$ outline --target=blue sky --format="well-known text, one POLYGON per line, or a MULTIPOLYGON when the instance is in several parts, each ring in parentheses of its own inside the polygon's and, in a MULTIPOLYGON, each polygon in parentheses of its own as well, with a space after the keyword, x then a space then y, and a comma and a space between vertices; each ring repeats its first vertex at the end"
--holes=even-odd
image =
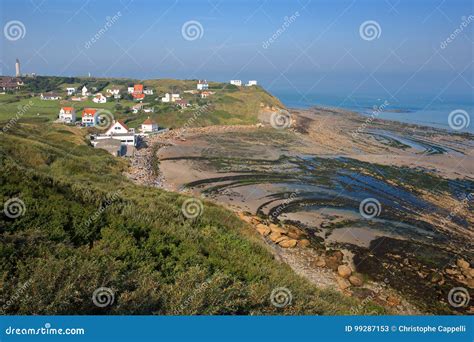
POLYGON ((44 75, 84 75, 146 78, 204 78, 223 81, 233 78, 258 80, 269 89, 285 89, 302 93, 343 91, 347 93, 409 95, 414 93, 461 95, 472 94, 474 21, 470 22, 443 50, 440 46, 474 11, 472 1, 465 0, 384 0, 360 1, 346 0, 230 1, 204 0, 154 1, 148 0, 94 1, 26 0, 2 0, 0 7, 2 28, 13 20, 21 21, 26 31, 24 38, 9 41, 3 33, 1 41, 1 74, 13 74, 15 57, 20 58, 24 72, 33 72, 44 75), (380 28, 380 35, 371 41, 361 38, 360 27, 366 21, 375 21, 380 28), (203 28, 196 40, 186 40, 182 33, 182 26, 188 21, 196 21, 203 28), (99 32, 114 15, 119 17, 94 43, 87 45, 91 38, 99 32), (276 33, 292 15, 294 20, 280 33, 276 33), (277 39, 268 46, 263 46, 275 33, 277 39))

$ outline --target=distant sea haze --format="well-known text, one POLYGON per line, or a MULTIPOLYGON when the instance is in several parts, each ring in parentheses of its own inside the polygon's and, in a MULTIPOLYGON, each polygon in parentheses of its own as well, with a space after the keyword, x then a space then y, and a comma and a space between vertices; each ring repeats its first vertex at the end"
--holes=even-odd
POLYGON ((376 117, 382 119, 386 119, 446 129, 461 132, 469 132, 474 134, 474 101, 472 96, 459 96, 447 99, 439 100, 434 100, 428 96, 417 96, 413 95, 408 98, 400 99, 396 102, 387 98, 372 96, 354 96, 350 98, 343 96, 328 94, 302 94, 285 90, 275 90, 270 91, 281 100, 287 107, 294 108, 307 108, 315 106, 321 106, 336 107, 350 110, 365 115, 373 115, 375 107, 384 109, 377 111, 376 117))

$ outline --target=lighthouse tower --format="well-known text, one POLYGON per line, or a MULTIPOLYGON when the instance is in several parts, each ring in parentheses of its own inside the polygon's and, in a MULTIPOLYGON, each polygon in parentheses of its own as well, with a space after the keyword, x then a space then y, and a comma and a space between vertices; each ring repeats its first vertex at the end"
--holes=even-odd
POLYGON ((21 76, 20 63, 19 59, 17 57, 15 65, 16 74, 16 77, 20 77, 21 76))

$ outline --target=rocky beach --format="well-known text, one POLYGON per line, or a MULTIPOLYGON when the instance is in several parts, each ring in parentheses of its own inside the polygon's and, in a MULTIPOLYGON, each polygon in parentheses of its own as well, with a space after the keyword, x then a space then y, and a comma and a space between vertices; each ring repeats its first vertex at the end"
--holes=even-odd
POLYGON ((282 114, 278 108, 262 108, 257 125, 216 126, 172 130, 149 138, 144 148, 138 150, 127 173, 128 177, 137 183, 191 194, 205 201, 212 201, 231 209, 262 237, 277 259, 290 265, 296 272, 320 287, 336 288, 346 295, 374 301, 399 314, 435 313, 439 314, 474 313, 472 305, 457 308, 449 303, 451 290, 457 288, 467 289, 469 297, 474 299, 474 271, 472 267, 474 239, 473 225, 474 221, 472 196, 474 191, 474 141, 472 135, 366 117, 340 109, 315 107, 307 110, 291 110, 282 114), (282 125, 275 125, 275 115, 284 118, 282 125))

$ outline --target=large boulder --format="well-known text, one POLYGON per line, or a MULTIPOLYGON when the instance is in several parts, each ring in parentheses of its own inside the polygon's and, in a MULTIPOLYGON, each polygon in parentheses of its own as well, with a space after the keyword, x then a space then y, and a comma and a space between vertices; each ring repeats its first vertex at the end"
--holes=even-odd
POLYGON ((274 242, 276 242, 276 240, 278 240, 282 235, 280 233, 276 232, 271 232, 271 234, 269 236, 270 240, 274 242))
POLYGON ((286 234, 287 232, 287 230, 274 224, 270 224, 269 226, 272 232, 276 232, 282 234, 286 234))
POLYGON ((293 239, 285 239, 287 240, 280 241, 279 244, 282 248, 294 248, 297 244, 297 240, 293 239))
POLYGON ((271 232, 270 228, 267 226, 263 224, 259 224, 256 227, 256 229, 262 236, 266 236, 270 234, 271 232))
POLYGON ((349 277, 349 281, 352 285, 357 286, 362 286, 363 284, 363 279, 361 275, 357 274, 354 274, 349 277))
POLYGON ((350 282, 346 279, 339 277, 337 277, 336 280, 338 285, 341 290, 345 290, 349 288, 351 286, 350 282))
POLYGON ((288 240, 290 239, 286 236, 282 235, 281 237, 274 241, 274 242, 278 244, 283 241, 288 240))
POLYGON ((461 268, 462 269, 468 269, 470 268, 470 264, 465 260, 461 258, 457 260, 457 266, 461 268))
POLYGON ((305 248, 310 246, 310 241, 307 239, 303 239, 298 241, 298 247, 300 247, 305 248))
POLYGON ((349 266, 345 265, 340 265, 337 270, 339 275, 344 278, 349 278, 351 276, 352 272, 351 268, 349 266))

